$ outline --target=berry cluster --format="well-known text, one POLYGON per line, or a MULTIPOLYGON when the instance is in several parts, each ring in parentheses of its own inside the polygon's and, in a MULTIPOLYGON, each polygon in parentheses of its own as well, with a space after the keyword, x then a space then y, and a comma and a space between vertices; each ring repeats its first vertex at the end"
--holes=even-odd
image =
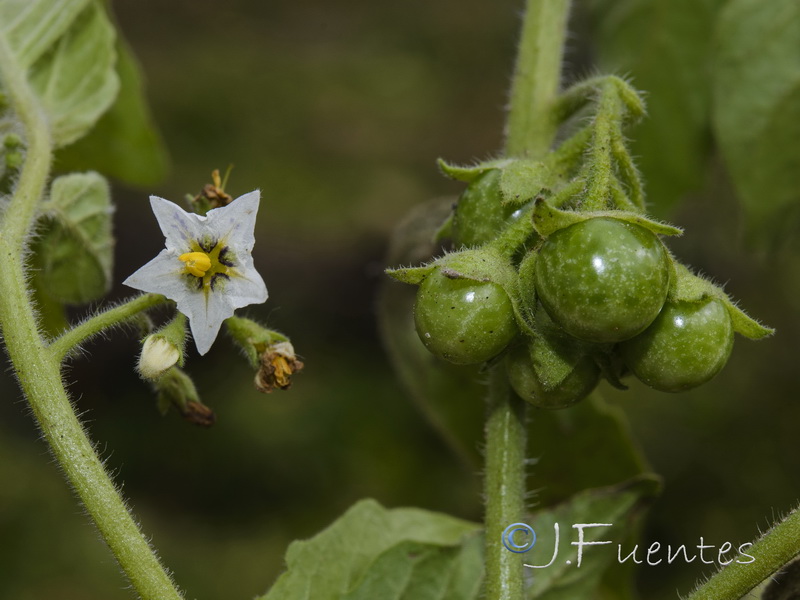
POLYGON ((395 279, 419 285, 414 314, 417 333, 429 352, 455 364, 504 363, 510 384, 518 395, 539 408, 567 407, 588 395, 602 376, 620 388, 622 378, 631 373, 655 389, 670 392, 687 390, 708 381, 722 369, 731 353, 734 331, 756 340, 772 332, 743 313, 719 287, 693 274, 670 254, 660 236, 681 234, 681 230, 645 216, 641 183, 622 137, 622 127, 644 111, 637 95, 624 81, 613 77, 580 84, 564 95, 563 118, 595 108, 590 122, 542 159, 510 158, 489 161, 469 168, 441 165, 445 173, 468 184, 441 232, 460 248, 424 266, 389 270, 395 279))

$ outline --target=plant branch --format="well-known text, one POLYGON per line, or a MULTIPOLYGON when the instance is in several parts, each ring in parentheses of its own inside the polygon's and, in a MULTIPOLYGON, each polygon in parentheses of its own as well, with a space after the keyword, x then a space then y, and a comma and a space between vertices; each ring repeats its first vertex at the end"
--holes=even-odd
POLYGON ((796 508, 789 515, 753 544, 746 552, 756 560, 746 564, 733 562, 721 569, 689 595, 685 600, 738 600, 768 577, 776 572, 800 553, 800 508, 796 508))
POLYGON ((134 587, 144 600, 181 600, 180 595, 128 511, 76 416, 61 380, 60 361, 45 344, 40 334, 27 287, 23 262, 27 237, 46 184, 52 158, 52 144, 46 117, 27 81, 26 73, 17 63, 5 40, 0 35, 0 76, 13 108, 26 130, 27 149, 22 171, 13 196, 3 215, 0 239, 0 330, 20 385, 31 407, 36 420, 56 459, 134 587))
POLYGON ((558 99, 563 51, 570 4, 570 0, 528 0, 524 20, 510 96, 510 107, 506 125, 506 153, 510 156, 525 155, 537 159, 547 153, 556 135, 558 121, 555 109, 558 99))
POLYGON ((488 417, 486 425, 486 444, 485 487, 486 509, 486 600, 521 600, 523 593, 523 563, 521 555, 509 551, 502 543, 503 532, 510 525, 523 520, 525 511, 525 460, 526 442, 525 405, 511 390, 507 380, 504 366, 501 362, 493 367, 490 375, 488 399, 488 417))
POLYGON ((67 358, 71 351, 83 342, 107 329, 121 324, 147 309, 167 301, 166 297, 156 294, 143 294, 117 306, 95 315, 65 332, 50 343, 49 347, 55 358, 60 362, 67 358))

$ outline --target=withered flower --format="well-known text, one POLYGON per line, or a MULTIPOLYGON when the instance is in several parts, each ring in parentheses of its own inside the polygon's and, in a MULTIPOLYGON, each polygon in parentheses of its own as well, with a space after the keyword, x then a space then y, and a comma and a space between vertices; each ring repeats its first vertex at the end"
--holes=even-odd
POLYGON ((276 388, 286 390, 292 385, 291 376, 302 369, 304 365, 296 356, 292 344, 288 342, 279 342, 268 347, 260 356, 260 366, 255 378, 255 388, 262 393, 269 393, 276 388))

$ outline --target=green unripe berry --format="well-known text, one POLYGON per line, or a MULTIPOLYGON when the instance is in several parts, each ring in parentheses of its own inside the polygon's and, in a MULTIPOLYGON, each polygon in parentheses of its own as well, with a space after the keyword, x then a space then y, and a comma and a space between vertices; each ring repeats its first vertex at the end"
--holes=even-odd
POLYGON ((570 373, 559 383, 554 386, 547 386, 543 380, 532 359, 532 353, 526 344, 518 346, 509 352, 506 362, 508 379, 516 394, 526 401, 538 408, 553 409, 565 408, 578 402, 584 398, 594 389, 598 382, 600 372, 598 367, 590 357, 585 356, 580 359, 570 373))
MULTIPOLYGON (((599 343, 612 343, 631 338, 646 329, 659 313, 667 295, 669 284, 669 259, 663 245, 654 233, 642 227, 611 218, 593 218, 556 231, 547 238, 538 252, 533 273, 534 285, 539 299, 553 320, 569 334, 579 339, 599 343)), ((536 299, 526 298, 530 303, 536 299)))
POLYGON ((457 244, 467 246, 480 246, 494 239, 508 222, 521 214, 520 206, 506 205, 501 203, 502 198, 500 189, 501 171, 497 169, 492 169, 484 173, 470 183, 460 197, 456 206, 453 223, 453 238, 457 244))
POLYGON ((421 284, 417 294, 414 315, 417 333, 430 352, 450 362, 458 364, 472 364, 484 362, 498 355, 518 333, 510 298, 498 283, 477 281, 472 279, 449 277, 436 268, 421 284))
POLYGON ((626 364, 641 381, 656 389, 667 392, 680 392, 696 387, 710 380, 724 367, 731 352, 734 334, 731 319, 726 308, 720 300, 708 299, 703 302, 667 302, 654 322, 641 334, 621 344, 619 349, 626 364))

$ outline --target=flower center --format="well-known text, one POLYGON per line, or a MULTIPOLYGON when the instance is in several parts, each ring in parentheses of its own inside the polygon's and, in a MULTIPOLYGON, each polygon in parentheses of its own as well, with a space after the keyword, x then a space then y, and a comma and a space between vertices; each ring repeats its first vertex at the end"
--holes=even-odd
POLYGON ((186 271, 191 274, 197 277, 204 277, 206 273, 211 267, 211 258, 204 252, 195 251, 195 252, 184 253, 178 257, 180 261, 184 262, 186 271))

